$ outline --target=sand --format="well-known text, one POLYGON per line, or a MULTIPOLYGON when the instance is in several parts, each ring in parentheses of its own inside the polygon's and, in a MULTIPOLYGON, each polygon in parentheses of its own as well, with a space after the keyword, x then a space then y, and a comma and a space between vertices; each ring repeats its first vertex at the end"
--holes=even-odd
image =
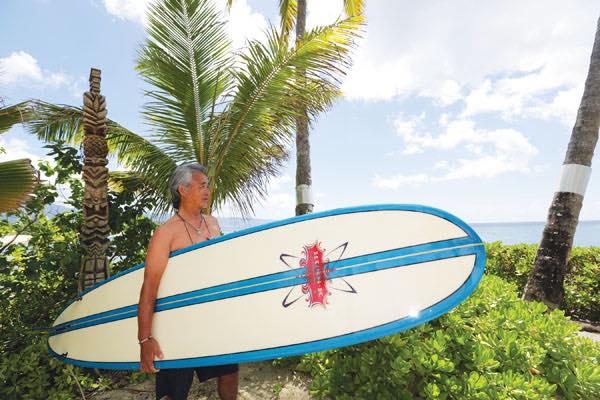
MULTIPOLYGON (((280 367, 273 367, 271 361, 240 365, 239 395, 238 400, 309 400, 310 398, 307 387, 309 383, 308 377, 288 368, 280 367)), ((143 382, 129 385, 119 389, 99 392, 87 398, 91 400, 154 400, 154 376, 152 378, 143 382)), ((195 377, 188 400, 219 400, 216 388, 216 379, 200 384, 195 377)))

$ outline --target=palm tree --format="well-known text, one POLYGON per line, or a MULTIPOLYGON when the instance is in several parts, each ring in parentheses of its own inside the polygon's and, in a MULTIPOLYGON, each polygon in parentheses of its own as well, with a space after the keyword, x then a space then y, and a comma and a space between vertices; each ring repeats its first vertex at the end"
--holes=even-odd
POLYGON ((542 301, 552 308, 562 305, 564 294, 564 276, 587 184, 591 171, 592 158, 598 138, 598 131, 600 127, 600 18, 598 21, 588 74, 585 84, 583 96, 579 108, 575 125, 573 129, 563 166, 559 187, 550 206, 547 220, 540 245, 536 255, 535 264, 530 274, 524 293, 524 299, 542 301))
MULTIPOLYGON (((296 215, 302 215, 312 212, 314 207, 311 191, 312 180, 311 173, 310 153, 309 130, 309 118, 307 113, 301 109, 297 118, 296 125, 296 193, 297 204, 295 211, 296 215)), ((281 24, 282 36, 287 39, 289 33, 295 25, 296 29, 296 43, 304 39, 306 27, 306 9, 307 5, 306 0, 279 0, 281 24)), ((344 0, 344 9, 347 16, 354 17, 360 17, 363 13, 363 0, 344 0)), ((299 68, 298 73, 300 81, 304 79, 304 71, 299 68)))
MULTIPOLYGON (((0 213, 6 212, 16 208, 32 193, 37 181, 36 173, 29 159, 20 159, 4 162, 0 162, 0 189, 0 213)), ((30 111, 25 102, 15 105, 4 107, 0 107, 0 134, 5 133, 13 126, 27 121, 30 115, 30 111)))
MULTIPOLYGON (((303 215, 312 212, 314 206, 311 187, 312 183, 310 154, 309 125, 310 119, 306 109, 301 107, 296 118, 296 203, 295 215, 303 215)), ((306 29, 306 19, 307 5, 306 0, 279 0, 279 8, 281 20, 281 39, 287 42, 292 29, 296 26, 296 44, 303 40, 306 29)), ((346 15, 354 19, 362 25, 364 4, 363 0, 344 0, 343 4, 346 15)), ((297 68, 297 78, 300 83, 305 79, 305 71, 301 68, 297 68)), ((226 0, 229 8, 233 5, 234 0, 226 0)))
MULTIPOLYGON (((143 179, 148 191, 154 193, 159 213, 169 209, 167 179, 178 163, 195 161, 207 165, 213 197, 209 201, 208 213, 228 202, 243 214, 251 213, 253 201, 265 195, 265 187, 270 177, 278 173, 282 161, 286 158, 295 120, 302 108, 312 117, 326 109, 338 94, 337 83, 345 71, 360 22, 358 18, 350 18, 310 31, 291 49, 274 28, 266 32, 266 41, 249 40, 243 52, 233 53, 220 15, 209 0, 163 0, 150 6, 147 27, 148 38, 139 52, 137 69, 145 81, 153 87, 145 93, 150 100, 144 107, 142 113, 153 133, 146 137, 131 131, 113 121, 107 120, 107 140, 110 153, 131 170, 128 175, 143 179), (297 68, 307 72, 302 83, 294 78, 297 68)), ((35 102, 37 116, 29 128, 43 140, 61 139, 73 143, 81 141, 81 109, 35 102)))

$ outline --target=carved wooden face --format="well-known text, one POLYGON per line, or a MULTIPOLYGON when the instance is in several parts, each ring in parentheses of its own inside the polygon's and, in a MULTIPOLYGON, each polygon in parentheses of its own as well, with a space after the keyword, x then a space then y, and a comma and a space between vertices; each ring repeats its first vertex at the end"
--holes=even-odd
POLYGON ((208 177, 204 174, 200 172, 194 171, 191 178, 189 185, 179 185, 178 190, 181 197, 181 203, 180 207, 189 208, 187 207, 196 208, 200 208, 202 209, 207 207, 210 194, 208 177))

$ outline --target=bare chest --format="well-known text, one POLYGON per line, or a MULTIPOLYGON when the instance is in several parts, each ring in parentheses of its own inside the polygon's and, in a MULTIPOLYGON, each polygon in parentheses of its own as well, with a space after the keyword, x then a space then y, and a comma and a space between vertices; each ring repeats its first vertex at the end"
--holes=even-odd
POLYGON ((220 232, 218 228, 210 225, 204 225, 199 229, 185 226, 182 222, 174 227, 170 248, 171 252, 220 236, 220 232))

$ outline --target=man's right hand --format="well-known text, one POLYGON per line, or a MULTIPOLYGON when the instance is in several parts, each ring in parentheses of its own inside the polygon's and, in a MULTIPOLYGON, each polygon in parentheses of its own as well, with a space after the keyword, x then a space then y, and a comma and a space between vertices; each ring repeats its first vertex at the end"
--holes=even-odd
POLYGON ((164 357, 159 344, 157 340, 153 338, 141 344, 140 355, 140 371, 148 373, 157 373, 159 370, 154 367, 154 361, 155 357, 162 359, 164 357))

